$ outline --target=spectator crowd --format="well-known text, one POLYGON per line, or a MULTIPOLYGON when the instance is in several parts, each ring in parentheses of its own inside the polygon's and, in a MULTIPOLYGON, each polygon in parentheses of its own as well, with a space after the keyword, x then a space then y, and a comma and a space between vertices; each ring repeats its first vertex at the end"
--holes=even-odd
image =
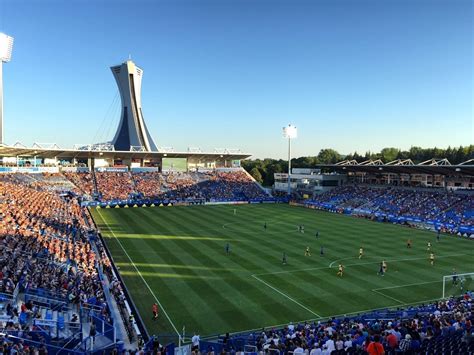
POLYGON ((227 200, 242 201, 268 198, 267 194, 257 185, 253 179, 243 171, 235 171, 177 172, 114 172, 66 173, 66 177, 73 183, 86 195, 97 195, 101 202, 146 199, 164 199, 181 201, 193 199, 210 201, 214 200, 223 201, 227 200))
POLYGON ((463 192, 458 193, 438 190, 380 187, 373 187, 354 185, 345 185, 317 195, 307 202, 324 208, 341 212, 346 209, 364 211, 369 211, 373 214, 377 213, 399 217, 410 217, 425 220, 464 226, 474 226, 474 194, 463 192))
MULTIPOLYGON (((236 334, 231 337, 227 334, 220 339, 223 347, 222 353, 241 353, 241 347, 242 339, 246 344, 256 348, 255 353, 264 354, 297 354, 320 355, 361 354, 469 354, 474 352, 474 331, 473 296, 472 292, 467 292, 463 297, 453 298, 443 301, 388 313, 376 312, 349 318, 333 318, 327 321, 319 321, 296 324, 291 323, 283 328, 279 329, 263 329, 259 332, 247 334, 236 334)), ((213 349, 209 347, 201 349, 202 353, 213 353, 213 349)))

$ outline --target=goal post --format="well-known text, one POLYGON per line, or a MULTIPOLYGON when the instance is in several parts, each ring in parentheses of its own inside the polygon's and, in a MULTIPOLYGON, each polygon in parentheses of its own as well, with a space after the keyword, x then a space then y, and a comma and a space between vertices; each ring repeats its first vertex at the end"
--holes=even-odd
POLYGON ((455 274, 447 275, 443 276, 442 281, 442 299, 453 296, 458 296, 464 293, 465 291, 474 289, 474 272, 469 273, 455 274))

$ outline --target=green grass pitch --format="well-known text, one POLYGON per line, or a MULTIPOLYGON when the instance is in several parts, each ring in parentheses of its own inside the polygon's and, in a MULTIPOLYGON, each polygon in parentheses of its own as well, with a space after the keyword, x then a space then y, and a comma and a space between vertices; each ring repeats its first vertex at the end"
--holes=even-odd
MULTIPOLYGON (((92 210, 93 215, 150 334, 172 334, 185 328, 187 333, 198 332, 202 337, 227 332, 235 332, 305 320, 423 302, 440 298, 442 291, 442 276, 451 274, 454 267, 458 273, 473 272, 474 245, 472 241, 443 235, 439 244, 434 233, 286 205, 220 205, 215 206, 167 207, 92 210), (161 308, 159 320, 152 321, 151 308, 156 296, 168 316, 161 308), (432 242, 436 260, 432 267, 428 260, 427 241, 432 242), (384 258, 389 266, 384 277, 378 275, 379 264, 384 258), (338 262, 346 265, 343 278, 336 276, 338 262), (305 225, 305 234, 296 231, 299 224, 305 225), (413 241, 412 250, 406 247, 407 238, 413 241), (364 256, 359 260, 358 255, 361 245, 364 249, 364 256), (281 264, 284 251, 287 256, 287 265, 281 264), (311 251, 312 256, 304 256, 307 245, 311 251), (225 251, 226 242, 232 250, 228 256, 225 251), (320 246, 324 246, 324 256, 320 256, 320 246), (319 240, 314 234, 319 230, 319 240)), ((448 294, 460 294, 460 289, 447 283, 448 294)), ((473 282, 469 277, 464 286, 474 288, 473 282)))

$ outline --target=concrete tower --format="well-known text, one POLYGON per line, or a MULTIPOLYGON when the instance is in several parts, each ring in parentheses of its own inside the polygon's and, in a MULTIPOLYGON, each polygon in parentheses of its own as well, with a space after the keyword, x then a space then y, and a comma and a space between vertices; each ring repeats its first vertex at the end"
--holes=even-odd
POLYGON ((130 60, 122 64, 111 68, 120 92, 122 109, 119 125, 115 136, 112 141, 115 150, 128 151, 133 149, 149 151, 157 151, 157 148, 147 128, 143 117, 141 103, 141 87, 143 70, 138 67, 130 60))

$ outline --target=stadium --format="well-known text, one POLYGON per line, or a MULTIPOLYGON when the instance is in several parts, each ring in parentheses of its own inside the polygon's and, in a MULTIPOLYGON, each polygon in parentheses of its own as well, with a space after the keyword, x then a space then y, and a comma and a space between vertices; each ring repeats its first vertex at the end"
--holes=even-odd
POLYGON ((304 164, 291 157, 291 142, 297 138, 295 126, 283 127, 284 139, 273 144, 288 145, 288 158, 279 169, 267 170, 245 149, 217 148, 207 151, 196 147, 181 151, 157 145, 142 112, 142 81, 145 71, 130 59, 110 67, 120 97, 118 121, 110 141, 61 148, 59 144, 23 143, 6 144, 4 140, 3 93, 9 90, 3 87, 2 69, 7 71, 13 48, 13 38, 0 33, 0 234, 2 252, 0 264, 0 349, 5 354, 424 354, 474 354, 474 262, 474 145, 426 159, 400 150, 392 160, 382 156, 343 156, 304 164), (264 172, 273 184, 262 184, 264 172))

